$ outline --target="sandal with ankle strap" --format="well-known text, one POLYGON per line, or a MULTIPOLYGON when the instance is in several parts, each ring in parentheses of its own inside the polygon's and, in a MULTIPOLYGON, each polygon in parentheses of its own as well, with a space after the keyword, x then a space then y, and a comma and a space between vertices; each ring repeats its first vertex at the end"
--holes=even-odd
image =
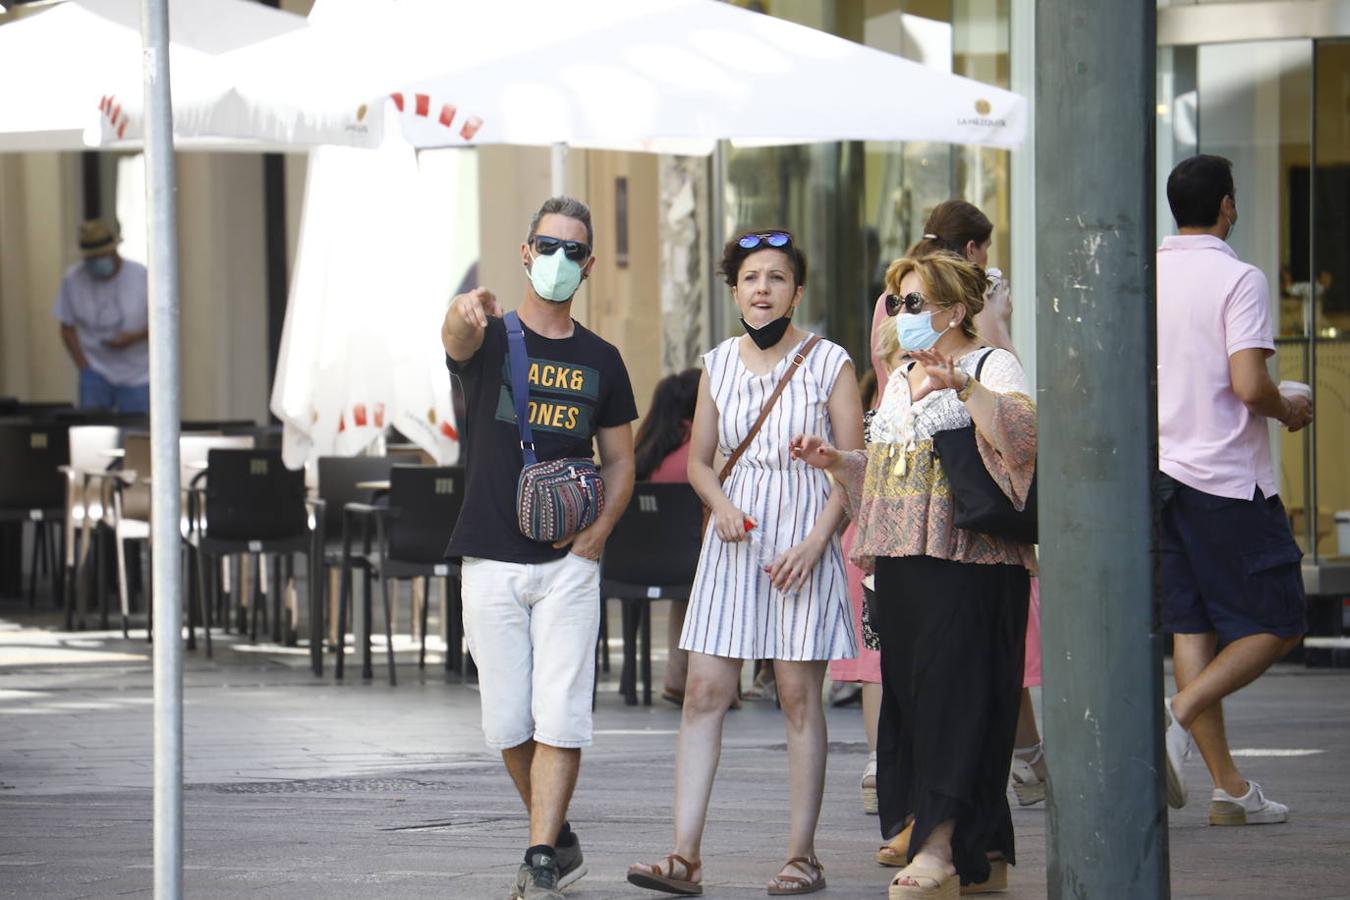
POLYGON ((793 867, 811 878, 792 874, 779 874, 769 881, 766 887, 768 895, 795 895, 812 893, 824 889, 826 885, 823 866, 815 856, 800 856, 787 859, 783 868, 793 867))
POLYGON ((627 872, 627 881, 635 886, 667 893, 683 895, 701 895, 703 891, 701 883, 692 880, 701 869, 701 862, 691 862, 679 855, 671 853, 667 855, 660 863, 654 864, 637 863, 630 866, 627 872), (682 868, 683 877, 676 877, 677 865, 682 868))

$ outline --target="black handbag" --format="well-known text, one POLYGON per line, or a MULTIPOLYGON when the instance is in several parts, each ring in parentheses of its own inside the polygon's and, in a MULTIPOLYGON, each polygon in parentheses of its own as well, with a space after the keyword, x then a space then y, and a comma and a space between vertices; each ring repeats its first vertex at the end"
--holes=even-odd
MULTIPOLYGON (((933 435, 934 451, 941 462, 951 488, 954 506, 954 523, 956 527, 1024 543, 1038 543, 1036 488, 1035 473, 1032 479, 1024 508, 1018 511, 987 470, 976 443, 975 425, 971 424, 961 428, 942 431, 933 435)), ((992 350, 986 352, 978 362, 973 377, 978 381, 984 364, 992 350)))

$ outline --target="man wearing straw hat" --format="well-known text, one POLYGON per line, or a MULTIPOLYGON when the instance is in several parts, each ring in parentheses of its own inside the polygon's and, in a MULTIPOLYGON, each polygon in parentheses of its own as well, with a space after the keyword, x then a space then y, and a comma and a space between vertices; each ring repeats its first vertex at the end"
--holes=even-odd
POLYGON ((70 268, 63 277, 53 311, 60 324, 60 337, 79 371, 79 408, 102 409, 123 413, 148 413, 149 399, 148 308, 147 274, 144 265, 121 258, 116 248, 121 239, 115 226, 104 220, 83 221, 79 229, 79 249, 83 260, 70 268))

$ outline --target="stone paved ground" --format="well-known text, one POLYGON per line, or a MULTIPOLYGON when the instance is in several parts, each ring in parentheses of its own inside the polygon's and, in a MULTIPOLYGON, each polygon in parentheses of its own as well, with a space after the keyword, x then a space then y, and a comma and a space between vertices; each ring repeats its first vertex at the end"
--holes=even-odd
MULTIPOLYGON (((186 676, 186 882, 191 897, 503 898, 526 840, 523 818, 499 762, 482 747, 477 724, 477 693, 431 667, 421 676, 406 652, 399 686, 312 678, 303 653, 222 641, 212 662, 189 653, 186 676)), ((151 675, 146 643, 103 632, 61 633, 53 618, 0 608, 0 896, 20 898, 147 896, 150 884, 151 675)), ((1205 826, 1202 765, 1192 762, 1193 803, 1171 818, 1174 897, 1350 897, 1350 825, 1344 810, 1350 790, 1350 674, 1286 666, 1260 680, 1228 705, 1233 745, 1251 752, 1244 769, 1295 810, 1289 825, 1222 830, 1205 826)), ((624 707, 611 679, 600 686, 596 747, 587 753, 572 817, 583 840, 591 873, 568 893, 579 900, 644 896, 622 882, 628 861, 657 858, 667 849, 676 709, 624 707)), ((756 702, 731 715, 705 846, 709 896, 763 897, 762 884, 781 862, 786 814, 785 757, 781 719, 772 706, 756 702)), ((831 898, 881 898, 890 873, 872 864, 877 820, 860 814, 856 784, 866 753, 857 708, 830 710, 831 758, 818 850, 828 869, 831 898)), ((1008 898, 1044 897, 1044 810, 1014 808, 1020 856, 1008 898)))

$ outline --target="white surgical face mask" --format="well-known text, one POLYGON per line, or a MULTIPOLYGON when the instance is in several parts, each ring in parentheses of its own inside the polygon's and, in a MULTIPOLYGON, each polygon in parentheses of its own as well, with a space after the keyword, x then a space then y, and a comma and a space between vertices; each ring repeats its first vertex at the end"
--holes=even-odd
POLYGON ((571 299, 577 290, 582 279, 582 270, 579 264, 567 258, 561 247, 550 254, 531 255, 532 261, 529 274, 534 291, 540 298, 550 302, 563 303, 571 299))
POLYGON ((902 313, 897 318, 897 336, 900 347, 905 351, 926 350, 932 348, 937 342, 952 327, 951 323, 941 331, 934 329, 931 322, 933 310, 916 313, 902 313))

